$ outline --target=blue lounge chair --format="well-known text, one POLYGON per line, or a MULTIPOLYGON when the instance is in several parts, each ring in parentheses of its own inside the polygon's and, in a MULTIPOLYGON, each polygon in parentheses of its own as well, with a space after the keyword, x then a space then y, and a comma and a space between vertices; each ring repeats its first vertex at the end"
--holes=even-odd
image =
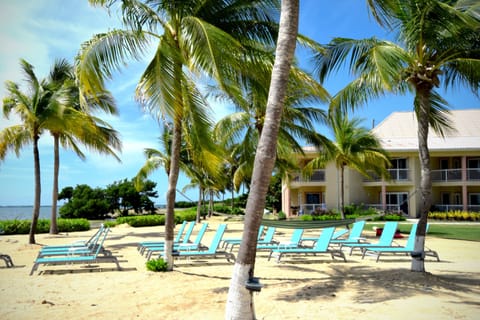
MULTIPOLYGON (((301 246, 307 246, 307 244, 304 242, 311 242, 308 246, 312 247, 315 246, 317 239, 318 241, 318 236, 316 237, 302 237, 301 242, 301 246)), ((331 240, 336 239, 337 239, 343 236, 349 232, 349 229, 345 229, 336 230, 333 235, 331 240)))
MULTIPOLYGON (((185 222, 181 227, 174 240, 174 244, 184 243, 188 243, 190 242, 190 238, 193 232, 195 225, 195 221, 191 221, 188 225, 187 231, 186 232, 182 239, 182 235, 184 228, 185 230, 186 221, 183 222, 185 222)), ((146 241, 144 242, 140 242, 137 248, 137 249, 142 255, 147 252, 148 248, 153 247, 160 247, 164 246, 164 241, 146 241)))
MULTIPOLYGON (((56 256, 71 255, 69 256, 78 255, 88 255, 93 253, 97 248, 99 240, 107 235, 110 230, 111 229, 102 227, 95 235, 86 242, 83 246, 78 244, 78 242, 72 245, 54 246, 50 246, 42 247, 37 256, 37 258, 51 256, 56 256)), ((101 247, 100 250, 104 255, 110 254, 110 252, 101 247)))
POLYGON ((44 246, 39 250, 43 251, 47 251, 51 250, 53 251, 58 250, 62 250, 75 247, 82 248, 86 248, 91 247, 92 243, 97 242, 99 238, 105 230, 105 228, 103 224, 101 224, 98 230, 87 240, 81 240, 73 242, 74 243, 59 245, 54 245, 44 246))
POLYGON ((191 250, 183 251, 175 251, 173 255, 176 257, 195 258, 209 258, 207 257, 217 258, 218 256, 222 256, 226 258, 228 262, 235 261, 235 256, 231 252, 227 252, 223 250, 219 250, 221 240, 227 226, 226 224, 220 224, 210 245, 207 250, 197 250, 189 251, 191 250))
POLYGON ((371 247, 387 247, 391 246, 397 229, 398 223, 397 221, 387 221, 384 225, 383 231, 377 243, 343 243, 341 248, 346 247, 350 247, 350 256, 356 247, 360 249, 371 247))
POLYGON ((99 257, 99 252, 100 252, 109 229, 106 229, 105 234, 100 243, 92 254, 84 255, 67 255, 59 257, 40 257, 35 260, 31 270, 30 275, 31 275, 37 270, 40 265, 58 265, 81 264, 89 264, 108 261, 116 264, 117 270, 121 270, 121 268, 116 257, 110 255, 99 257))
POLYGON ((297 228, 292 233, 290 240, 285 242, 280 242, 265 244, 257 244, 257 250, 271 250, 277 248, 294 248, 299 247, 304 230, 305 229, 301 229, 297 228))
MULTIPOLYGON (((274 239, 274 236, 276 232, 276 228, 274 227, 268 227, 267 231, 266 231, 265 235, 262 239, 257 241, 257 246, 260 245, 271 245, 278 244, 278 241, 274 239)), ((232 252, 233 248, 240 245, 241 241, 238 242, 230 244, 230 252, 232 252)))
MULTIPOLYGON (((222 239, 221 248, 228 249, 228 246, 232 244, 240 244, 242 238, 225 238, 227 239, 222 239)), ((263 235, 264 227, 263 225, 260 225, 258 232, 257 241, 261 240, 263 235)))
MULTIPOLYGON (((208 225, 205 221, 197 234, 196 238, 193 242, 185 243, 181 243, 175 244, 174 242, 173 249, 174 251, 185 250, 197 250, 205 247, 201 244, 201 241, 207 229, 208 225)), ((146 254, 147 260, 150 260, 153 254, 159 252, 166 250, 164 244, 153 247, 147 247, 146 250, 146 254)))
MULTIPOLYGON (((417 226, 417 224, 413 224, 410 233, 405 246, 399 246, 399 245, 387 247, 367 247, 362 249, 363 253, 362 255, 362 259, 367 255, 371 255, 376 256, 376 262, 378 262, 382 253, 391 253, 395 254, 399 253, 403 253, 407 255, 411 254, 414 250, 415 241, 417 226)), ((427 248, 424 252, 426 256, 430 256, 435 257, 439 261, 441 261, 437 252, 427 248)))
POLYGON ((329 248, 329 244, 334 234, 335 227, 330 227, 322 230, 320 235, 317 239, 313 248, 304 248, 300 247, 294 248, 280 248, 272 249, 268 258, 269 261, 272 256, 276 256, 277 263, 280 262, 281 258, 284 254, 306 254, 304 255, 312 254, 314 255, 322 253, 327 253, 331 255, 332 259, 335 259, 335 257, 340 257, 346 262, 345 255, 341 249, 337 249, 329 248))
POLYGON ((339 244, 337 245, 348 243, 357 243, 366 238, 362 238, 361 236, 365 226, 366 222, 365 220, 360 220, 362 221, 355 221, 349 233, 349 236, 345 239, 338 239, 332 238, 331 243, 334 244, 339 244))

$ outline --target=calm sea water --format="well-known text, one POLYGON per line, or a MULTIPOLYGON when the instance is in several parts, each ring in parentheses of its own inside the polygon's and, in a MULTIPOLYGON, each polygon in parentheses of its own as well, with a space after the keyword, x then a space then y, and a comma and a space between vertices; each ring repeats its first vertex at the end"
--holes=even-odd
MULTIPOLYGON (((0 206, 0 220, 11 220, 15 219, 20 220, 32 220, 33 206, 0 206)), ((51 206, 41 206, 39 218, 42 219, 50 219, 51 213, 51 206)), ((57 216, 58 218, 58 211, 57 216)))
MULTIPOLYGON (((32 220, 33 206, 0 206, 0 220, 11 220, 15 219, 20 220, 32 220)), ((39 218, 42 219, 50 219, 51 213, 51 206, 41 206, 39 218)), ((162 209, 166 208, 166 205, 162 204, 157 204, 156 207, 162 209)), ((58 209, 61 207, 57 207, 57 219, 58 217, 58 209)))

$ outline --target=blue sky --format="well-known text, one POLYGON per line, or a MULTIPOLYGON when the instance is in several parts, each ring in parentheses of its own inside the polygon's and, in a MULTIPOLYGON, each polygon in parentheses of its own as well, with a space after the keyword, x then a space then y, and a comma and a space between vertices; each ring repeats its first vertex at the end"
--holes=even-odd
MULTIPOLYGON (((4 98, 5 92, 4 81, 11 80, 21 84, 19 61, 22 57, 32 64, 38 77, 44 78, 56 58, 65 58, 72 62, 82 42, 88 40, 96 33, 104 32, 119 25, 119 20, 114 11, 110 17, 104 9, 90 7, 87 0, 24 0, 20 1, 0 0, 0 99, 4 98)), ((143 151, 145 147, 159 148, 157 140, 160 133, 158 124, 150 115, 144 114, 133 98, 135 86, 145 66, 145 61, 129 63, 108 85, 116 100, 120 116, 100 116, 120 132, 123 145, 120 164, 114 159, 87 152, 87 160, 83 161, 70 151, 62 150, 59 183, 60 191, 63 187, 85 184, 95 187, 104 187, 112 182, 135 176, 145 161, 143 151)), ((300 19, 300 32, 322 43, 327 43, 334 37, 364 38, 374 36, 384 39, 392 36, 378 26, 368 14, 365 0, 301 0, 300 19)), ((0 205, 32 205, 34 192, 32 147, 23 148, 19 159, 11 152, 0 165, 0 205)), ((377 124, 393 111, 412 111, 412 97, 400 97, 390 96, 380 100, 373 101, 354 115, 363 119, 366 127, 371 127, 373 120, 377 124)), ((40 140, 42 190, 42 205, 51 205, 51 197, 53 166, 53 140, 47 133, 40 140)), ((458 88, 444 94, 453 109, 479 108, 479 101, 471 92, 458 88)), ((157 185, 158 197, 155 203, 164 203, 168 179, 161 169, 150 177, 157 185)), ((324 85, 332 95, 344 86, 350 78, 346 72, 330 77, 324 85)), ((213 103, 214 117, 218 119, 232 111, 228 105, 213 103)), ((17 122, 13 116, 8 119, 0 118, 0 130, 17 122)), ((299 62, 307 69, 310 65, 310 59, 304 54, 299 54, 299 62)), ((177 188, 181 189, 190 182, 182 175, 177 188)), ((186 193, 189 198, 196 199, 197 190, 191 190, 186 193)), ((186 200, 182 195, 177 194, 177 200, 186 200)))

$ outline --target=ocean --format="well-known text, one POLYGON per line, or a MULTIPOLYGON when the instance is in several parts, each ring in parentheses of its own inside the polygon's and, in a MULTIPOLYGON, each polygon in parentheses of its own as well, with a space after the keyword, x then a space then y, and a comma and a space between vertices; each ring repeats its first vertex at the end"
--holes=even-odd
MULTIPOLYGON (((33 206, 0 206, 0 220, 11 220, 15 219, 20 220, 32 220, 33 206)), ((40 206, 40 212, 39 219, 50 219, 51 213, 51 206, 40 206)), ((58 212, 57 213, 58 218, 58 212)))

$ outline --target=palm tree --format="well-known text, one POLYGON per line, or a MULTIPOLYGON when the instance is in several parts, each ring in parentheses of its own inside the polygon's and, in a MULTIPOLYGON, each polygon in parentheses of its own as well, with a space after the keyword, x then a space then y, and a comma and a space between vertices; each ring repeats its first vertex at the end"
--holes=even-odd
POLYGON ((78 91, 78 87, 75 83, 74 69, 65 59, 60 59, 55 61, 48 78, 51 88, 56 91, 58 95, 62 95, 61 104, 55 106, 59 109, 46 120, 44 125, 45 129, 49 130, 54 139, 54 169, 51 220, 49 233, 54 234, 58 233, 57 222, 58 182, 60 163, 59 148, 60 144, 65 148, 71 148, 82 160, 86 158, 84 154, 79 148, 78 143, 83 143, 88 147, 101 153, 112 155, 119 161, 120 161, 113 149, 119 150, 121 146, 118 136, 118 133, 102 120, 89 114, 90 109, 96 109, 100 108, 114 114, 116 112, 112 96, 107 92, 101 95, 96 95, 100 98, 94 101, 90 99, 86 109, 81 107, 78 91))
POLYGON ((382 148, 379 140, 367 129, 360 126, 361 120, 357 118, 349 119, 346 113, 340 112, 333 112, 329 118, 329 126, 333 134, 334 141, 317 146, 320 151, 319 156, 308 162, 304 169, 306 174, 310 174, 314 169, 323 168, 328 163, 333 161, 340 172, 340 210, 342 219, 345 219, 344 204, 344 173, 345 167, 350 167, 368 177, 373 173, 380 176, 387 177, 388 173, 386 169, 390 164, 386 151, 382 148))
MULTIPOLYGON (((231 152, 231 158, 235 159, 236 169, 234 175, 234 184, 237 192, 241 184, 246 182, 251 178, 255 151, 264 126, 268 93, 267 89, 269 84, 271 71, 267 75, 263 76, 261 80, 248 78, 243 80, 241 89, 242 97, 234 96, 230 97, 239 111, 222 118, 216 125, 214 131, 215 138, 231 152)), ((292 66, 282 117, 277 145, 277 158, 276 165, 278 170, 285 172, 295 164, 291 159, 291 153, 303 153, 303 149, 298 142, 298 138, 309 143, 318 143, 323 139, 315 131, 314 124, 319 123, 325 123, 327 116, 323 110, 313 107, 306 107, 305 104, 329 101, 329 95, 323 87, 306 73, 292 66)), ((271 70, 271 67, 266 67, 265 70, 271 70)), ((220 92, 219 96, 227 95, 220 92)))
MULTIPOLYGON (((92 94, 104 88, 104 81, 112 76, 112 71, 124 65, 129 58, 139 59, 146 50, 150 40, 157 41, 154 55, 143 74, 137 87, 137 97, 152 114, 169 117, 173 124, 172 149, 167 195, 167 209, 165 225, 165 255, 169 270, 173 270, 173 261, 172 257, 175 195, 179 172, 179 165, 184 118, 195 119, 191 124, 192 134, 205 137, 209 123, 203 98, 194 84, 194 75, 201 73, 216 80, 220 87, 235 87, 237 73, 256 70, 252 65, 256 64, 255 56, 249 54, 258 46, 259 41, 273 45, 274 19, 269 15, 275 12, 275 1, 259 0, 246 2, 242 0, 225 1, 221 0, 207 1, 198 0, 184 1, 145 1, 131 0, 122 2, 121 9, 126 30, 113 30, 107 33, 97 35, 83 45, 77 60, 79 80, 83 94, 92 94), (250 60, 241 59, 250 56, 250 60)), ((109 7, 118 1, 90 0, 90 4, 109 7)))
POLYGON ((246 208, 244 227, 241 244, 235 264, 228 294, 225 319, 255 319, 253 300, 253 292, 248 290, 245 284, 254 277, 254 268, 256 252, 257 235, 263 213, 268 188, 274 167, 277 142, 288 83, 288 79, 295 49, 298 29, 299 0, 283 0, 281 10, 280 25, 275 58, 275 62, 273 67, 264 125, 257 149, 252 177, 252 182, 246 208))
POLYGON ((34 67, 26 61, 22 59, 20 62, 22 73, 24 74, 27 87, 26 91, 22 92, 19 85, 11 81, 6 82, 7 95, 3 101, 3 113, 6 118, 13 112, 20 117, 22 124, 10 126, 4 129, 0 134, 0 160, 4 159, 8 150, 13 150, 18 157, 22 148, 31 143, 33 144, 34 166, 34 183, 35 187, 34 198, 34 202, 31 225, 29 233, 29 244, 35 244, 35 235, 39 215, 41 194, 40 165, 40 161, 38 145, 38 141, 44 129, 45 122, 59 109, 55 106, 61 105, 61 96, 55 91, 56 87, 46 79, 40 81, 33 71, 34 67))
MULTIPOLYGON (((350 63, 350 69, 358 77, 339 94, 338 105, 342 107, 360 105, 369 99, 378 97, 389 91, 402 94, 408 92, 414 93, 414 109, 418 124, 419 155, 421 166, 421 181, 420 185, 421 203, 420 216, 415 245, 415 252, 423 253, 424 249, 427 218, 432 201, 430 159, 428 148, 428 134, 430 125, 437 132, 442 133, 448 121, 446 117, 447 105, 435 89, 442 84, 445 88, 460 85, 470 87, 477 95, 480 82, 480 30, 479 7, 475 2, 463 1, 418 0, 414 1, 390 0, 367 0, 374 16, 380 24, 396 32, 399 44, 374 38, 361 40, 347 39, 334 39, 317 58, 319 75, 322 80, 331 72, 335 70, 347 59, 350 63)), ((412 259, 412 271, 425 272, 423 259, 412 259)))

